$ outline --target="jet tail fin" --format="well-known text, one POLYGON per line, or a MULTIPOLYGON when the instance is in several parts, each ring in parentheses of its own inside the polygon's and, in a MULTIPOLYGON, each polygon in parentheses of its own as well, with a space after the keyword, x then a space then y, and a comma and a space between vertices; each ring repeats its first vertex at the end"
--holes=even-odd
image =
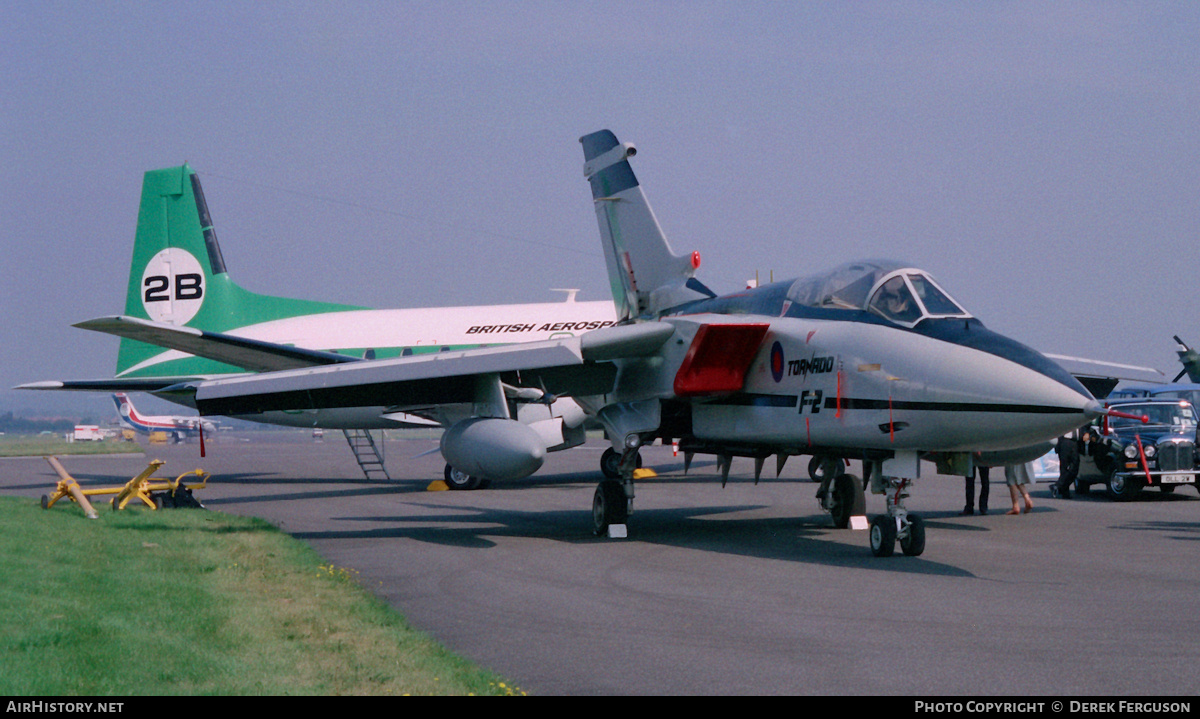
POLYGON ((714 295, 693 277, 700 262, 699 252, 681 256, 673 251, 644 195, 628 161, 637 151, 632 144, 619 142, 611 131, 602 130, 580 138, 585 157, 584 174, 591 186, 618 321, 628 321, 644 315, 657 316, 669 308, 691 301, 714 295))

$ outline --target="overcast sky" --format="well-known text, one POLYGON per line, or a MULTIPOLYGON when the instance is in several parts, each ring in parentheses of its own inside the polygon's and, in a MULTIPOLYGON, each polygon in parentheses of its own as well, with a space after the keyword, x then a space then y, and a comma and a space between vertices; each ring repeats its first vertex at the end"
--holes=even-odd
POLYGON ((633 167, 676 252, 701 251, 700 278, 719 292, 736 289, 752 276, 782 278, 815 272, 851 259, 888 256, 924 268, 986 325, 1043 351, 1176 370, 1173 333, 1200 347, 1198 264, 1200 217, 1200 4, 1193 2, 900 2, 57 2, 0 1, 0 305, 0 412, 50 400, 6 388, 34 380, 112 376, 117 340, 69 327, 74 322, 122 311, 143 172, 188 161, 200 175, 232 278, 252 291, 385 308, 555 300, 549 288, 581 287, 581 299, 609 299, 604 265, 578 137, 605 127, 639 148, 633 167))

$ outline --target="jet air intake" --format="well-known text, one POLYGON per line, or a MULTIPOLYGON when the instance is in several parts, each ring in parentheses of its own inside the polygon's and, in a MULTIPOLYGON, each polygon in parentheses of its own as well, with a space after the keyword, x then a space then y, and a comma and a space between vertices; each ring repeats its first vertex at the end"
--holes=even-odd
POLYGON ((454 468, 470 475, 497 480, 517 480, 531 475, 542 466, 546 454, 544 442, 536 432, 526 425, 514 420, 494 418, 471 418, 457 423, 443 434, 440 445, 443 458, 454 468))

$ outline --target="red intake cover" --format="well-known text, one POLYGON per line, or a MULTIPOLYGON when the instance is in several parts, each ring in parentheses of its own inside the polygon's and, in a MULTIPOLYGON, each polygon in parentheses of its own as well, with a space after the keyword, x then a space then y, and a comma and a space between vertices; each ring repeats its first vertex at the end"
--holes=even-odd
POLYGON ((677 373, 674 383, 674 393, 679 396, 700 396, 730 393, 740 391, 744 385, 746 372, 758 351, 769 328, 769 324, 714 324, 700 327, 677 373))

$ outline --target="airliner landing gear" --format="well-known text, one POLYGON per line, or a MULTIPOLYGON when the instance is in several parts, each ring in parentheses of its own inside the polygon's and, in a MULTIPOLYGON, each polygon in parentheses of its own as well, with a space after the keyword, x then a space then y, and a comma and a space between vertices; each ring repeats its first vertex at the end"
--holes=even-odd
POLYGON ((487 488, 490 484, 490 480, 480 477, 470 475, 460 470, 455 469, 450 465, 446 463, 444 474, 445 483, 452 490, 470 490, 487 488))
POLYGON ((851 517, 865 515, 865 496, 862 481, 855 475, 829 473, 824 477, 816 495, 823 510, 830 513, 836 528, 843 529, 849 526, 851 517))
POLYGON ((872 519, 870 526, 870 544, 873 555, 877 557, 892 556, 898 540, 903 553, 909 556, 918 556, 923 553, 925 546, 925 523, 919 515, 910 514, 904 506, 904 500, 908 495, 907 488, 911 480, 891 477, 883 477, 887 511, 886 515, 878 515, 872 519))

